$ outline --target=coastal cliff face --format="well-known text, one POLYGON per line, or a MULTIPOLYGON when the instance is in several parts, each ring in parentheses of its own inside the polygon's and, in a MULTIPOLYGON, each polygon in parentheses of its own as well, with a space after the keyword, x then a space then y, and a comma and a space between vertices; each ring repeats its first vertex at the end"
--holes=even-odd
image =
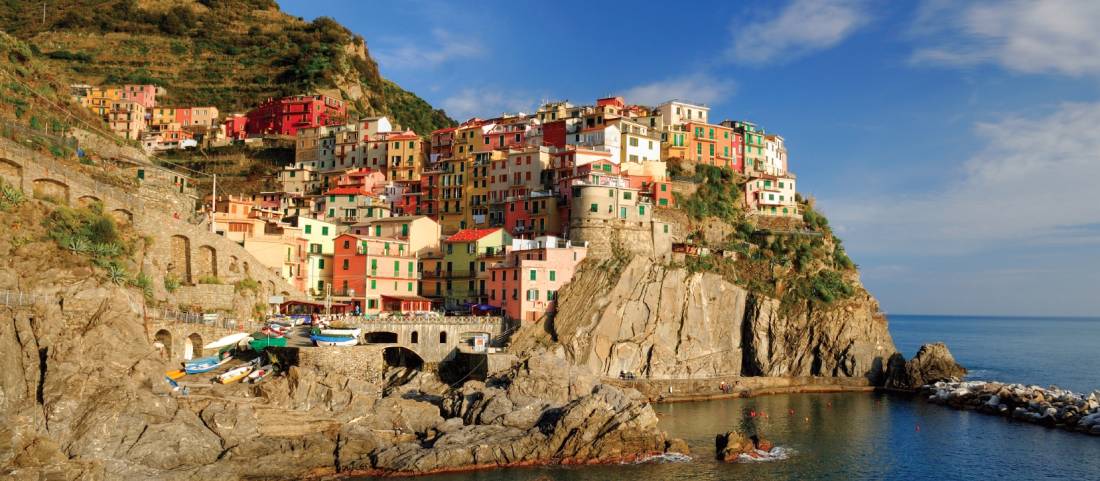
POLYGON ((0 438, 0 475, 10 479, 118 480, 141 479, 290 479, 359 473, 374 475, 413 474, 501 466, 568 463, 620 462, 685 447, 666 439, 649 404, 636 391, 600 385, 597 378, 569 365, 562 353, 538 352, 484 382, 469 381, 455 388, 442 384, 431 374, 419 373, 402 386, 386 385, 387 376, 350 376, 293 366, 288 372, 258 385, 215 385, 181 396, 170 391, 163 374, 170 367, 150 345, 141 318, 141 293, 99 280, 90 272, 48 267, 32 278, 21 278, 8 271, 0 275, 0 290, 22 284, 42 294, 33 305, 0 308, 0 438), (37 279, 52 279, 52 290, 38 283, 37 279))
POLYGON ((634 257, 617 272, 595 263, 586 264, 560 294, 557 317, 545 329, 529 327, 516 336, 519 351, 553 336, 573 362, 605 376, 617 377, 621 371, 652 378, 696 378, 733 375, 787 377, 801 376, 862 377, 875 384, 882 384, 888 362, 897 352, 876 302, 860 288, 855 296, 823 306, 807 300, 785 308, 780 301, 750 292, 715 273, 690 273, 687 269, 658 264, 647 258, 634 257))

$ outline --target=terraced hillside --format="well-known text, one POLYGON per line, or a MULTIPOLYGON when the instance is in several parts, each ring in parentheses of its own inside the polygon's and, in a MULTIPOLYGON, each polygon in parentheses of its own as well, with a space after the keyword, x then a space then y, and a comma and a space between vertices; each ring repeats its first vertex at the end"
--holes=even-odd
POLYGON ((73 80, 94 84, 155 83, 169 90, 163 105, 214 105, 227 112, 242 111, 267 98, 315 90, 344 98, 355 112, 368 115, 390 114, 402 125, 423 133, 455 123, 441 110, 433 109, 426 101, 383 78, 363 39, 333 20, 324 17, 308 22, 280 11, 274 0, 72 0, 64 2, 49 2, 43 15, 42 2, 8 1, 0 3, 0 28, 26 41, 51 64, 68 73, 73 80))

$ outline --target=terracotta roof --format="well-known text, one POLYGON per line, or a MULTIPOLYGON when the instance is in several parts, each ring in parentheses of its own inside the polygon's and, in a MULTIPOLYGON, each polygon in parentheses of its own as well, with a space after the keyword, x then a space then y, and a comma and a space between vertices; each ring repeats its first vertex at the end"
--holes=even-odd
POLYGON ((341 187, 337 188, 331 189, 325 192, 325 195, 360 195, 367 194, 366 190, 356 187, 341 187))
POLYGON ((502 229, 498 228, 490 228, 488 229, 468 229, 462 230, 446 239, 446 242, 470 242, 479 240, 502 229))

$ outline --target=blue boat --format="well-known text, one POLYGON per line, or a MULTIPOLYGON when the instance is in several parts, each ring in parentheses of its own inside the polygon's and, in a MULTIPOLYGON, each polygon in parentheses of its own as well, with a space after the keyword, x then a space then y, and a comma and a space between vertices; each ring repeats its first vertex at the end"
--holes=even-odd
POLYGON ((358 339, 354 337, 340 336, 328 336, 319 334, 315 334, 310 337, 316 346, 354 346, 358 344, 358 339))
POLYGON ((209 372, 228 363, 232 360, 232 356, 227 356, 219 362, 199 364, 191 364, 185 365, 185 372, 188 374, 195 374, 209 372))

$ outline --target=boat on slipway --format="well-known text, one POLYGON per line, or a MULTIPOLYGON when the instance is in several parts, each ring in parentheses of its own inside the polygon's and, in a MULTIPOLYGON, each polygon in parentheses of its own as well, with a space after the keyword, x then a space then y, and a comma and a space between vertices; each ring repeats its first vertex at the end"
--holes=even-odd
POLYGON ((217 382, 224 384, 229 384, 237 382, 243 379, 251 373, 255 367, 253 363, 248 363, 232 369, 216 377, 217 382))
POLYGON ((244 332, 240 333, 237 333, 226 336, 205 345, 203 349, 219 349, 225 347, 233 346, 249 336, 249 334, 244 332))
POLYGON ((344 347, 349 346, 354 346, 358 344, 358 340, 356 337, 338 336, 328 336, 321 334, 312 334, 311 339, 315 345, 323 347, 340 346, 344 347))

